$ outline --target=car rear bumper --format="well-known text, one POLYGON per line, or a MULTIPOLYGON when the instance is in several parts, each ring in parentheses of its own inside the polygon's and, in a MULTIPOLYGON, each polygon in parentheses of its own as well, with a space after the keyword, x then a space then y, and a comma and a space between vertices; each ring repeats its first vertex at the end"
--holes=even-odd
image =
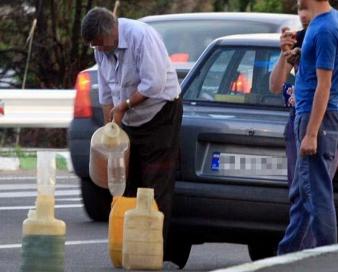
POLYGON ((275 239, 279 239, 284 231, 288 221, 289 204, 287 186, 283 187, 265 187, 253 185, 248 185, 210 184, 194 182, 176 181, 175 196, 172 219, 173 227, 186 233, 192 243, 219 242, 249 243, 260 237, 270 237, 275 239))

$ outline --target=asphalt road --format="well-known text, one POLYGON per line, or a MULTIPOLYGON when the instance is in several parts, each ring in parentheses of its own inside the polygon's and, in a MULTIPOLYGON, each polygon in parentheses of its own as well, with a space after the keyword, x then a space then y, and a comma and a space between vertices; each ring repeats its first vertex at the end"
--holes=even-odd
MULTIPOLYGON (((78 181, 76 177, 68 173, 58 173, 57 177, 56 196, 56 217, 66 222, 67 228, 65 271, 85 272, 94 271, 122 271, 117 269, 113 269, 107 250, 107 235, 108 223, 99 223, 90 221, 83 210, 78 181)), ((0 172, 0 268, 1 272, 13 272, 18 271, 20 266, 21 234, 22 223, 27 215, 28 209, 34 205, 36 194, 36 182, 32 172, 22 172, 8 173, 0 172)), ((225 244, 205 244, 193 246, 185 271, 207 271, 231 266, 250 261, 248 254, 247 247, 243 245, 225 244)), ((164 269, 166 271, 176 270, 176 267, 166 263, 164 269)))

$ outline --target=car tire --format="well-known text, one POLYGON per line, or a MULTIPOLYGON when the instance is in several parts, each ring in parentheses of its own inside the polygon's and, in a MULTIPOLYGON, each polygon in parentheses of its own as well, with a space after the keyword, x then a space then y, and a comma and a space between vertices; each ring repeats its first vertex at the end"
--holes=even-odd
POLYGON ((249 255, 252 261, 254 261, 270 257, 276 256, 277 251, 277 247, 278 243, 269 241, 270 242, 262 241, 256 241, 249 244, 248 245, 248 249, 249 255))
POLYGON ((184 234, 173 231, 171 231, 168 236, 168 240, 166 248, 165 261, 170 261, 174 263, 181 269, 183 269, 187 262, 188 261, 192 245, 191 243, 184 234))
POLYGON ((83 202, 85 210, 87 214, 92 220, 97 221, 108 221, 112 201, 112 197, 108 189, 101 188, 94 184, 90 178, 81 178, 81 189, 83 202))

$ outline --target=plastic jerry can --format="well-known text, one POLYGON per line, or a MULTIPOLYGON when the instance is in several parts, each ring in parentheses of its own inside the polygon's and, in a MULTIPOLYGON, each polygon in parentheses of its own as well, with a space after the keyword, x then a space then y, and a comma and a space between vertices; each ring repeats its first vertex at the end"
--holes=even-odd
POLYGON ((163 266, 163 222, 164 216, 162 212, 151 210, 151 204, 154 200, 154 189, 138 188, 137 195, 137 204, 135 209, 129 210, 125 213, 123 236, 122 259, 122 265, 125 269, 148 270, 160 270, 163 266))
POLYGON ((123 195, 125 188, 127 168, 129 161, 129 137, 116 123, 110 122, 95 131, 91 139, 90 151, 89 174, 93 182, 97 185, 103 188, 108 188, 113 196, 118 196, 123 195))
POLYGON ((65 223, 61 220, 56 219, 54 215, 54 208, 55 200, 54 196, 55 184, 55 153, 38 152, 38 176, 37 180, 38 194, 36 200, 36 209, 31 209, 28 214, 28 218, 24 220, 22 232, 23 234, 21 255, 22 259, 20 271, 25 272, 64 272, 64 254, 66 227, 65 223))
MULTIPOLYGON (((122 248, 123 232, 123 228, 125 212, 136 207, 136 197, 125 197, 119 196, 113 198, 109 219, 108 240, 108 248, 110 257, 114 267, 122 267, 122 248)), ((152 211, 158 211, 158 208, 155 199, 152 204, 152 211)))

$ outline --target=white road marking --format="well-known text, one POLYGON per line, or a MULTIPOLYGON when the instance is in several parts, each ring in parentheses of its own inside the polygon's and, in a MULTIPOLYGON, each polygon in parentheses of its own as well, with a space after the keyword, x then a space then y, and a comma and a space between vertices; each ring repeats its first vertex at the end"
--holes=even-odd
MULTIPOLYGON (((103 240, 97 239, 99 240, 89 240, 71 241, 66 241, 65 244, 67 246, 79 245, 96 244, 103 244, 108 243, 108 240, 106 239, 101 239, 103 240)), ((21 248, 21 244, 6 244, 4 245, 0 245, 0 249, 8 249, 17 248, 21 248)))
MULTIPOLYGON (((3 190, 27 190, 32 189, 36 190, 37 189, 37 185, 35 184, 15 184, 11 183, 13 184, 0 184, 0 191, 3 190)), ((67 188, 72 188, 74 189, 79 187, 78 185, 74 184, 75 185, 61 184, 56 184, 56 189, 67 188)))
MULTIPOLYGON (((15 198, 22 197, 20 198, 27 197, 36 197, 37 193, 36 191, 29 191, 25 192, 0 192, 0 198, 15 198)), ((55 192, 55 196, 67 196, 71 195, 78 196, 80 195, 80 190, 56 190, 55 192)))
MULTIPOLYGON (((0 181, 7 180, 36 180, 36 176, 1 176, 0 179, 0 181)), ((79 180, 79 178, 75 176, 56 176, 56 179, 64 179, 79 180)))
POLYGON ((57 203, 58 201, 73 202, 74 200, 74 202, 78 201, 82 201, 82 198, 78 197, 80 198, 56 198, 57 203))
MULTIPOLYGON (((35 209, 35 206, 2 206, 1 208, 0 206, 0 211, 3 210, 7 211, 8 210, 24 210, 35 209)), ((57 204, 56 206, 55 204, 55 209, 70 208, 82 208, 83 206, 83 204, 57 204)))
POLYGON ((108 243, 108 240, 107 239, 103 239, 101 240, 86 240, 80 241, 82 240, 78 241, 66 241, 65 245, 78 245, 95 244, 101 244, 108 243))

